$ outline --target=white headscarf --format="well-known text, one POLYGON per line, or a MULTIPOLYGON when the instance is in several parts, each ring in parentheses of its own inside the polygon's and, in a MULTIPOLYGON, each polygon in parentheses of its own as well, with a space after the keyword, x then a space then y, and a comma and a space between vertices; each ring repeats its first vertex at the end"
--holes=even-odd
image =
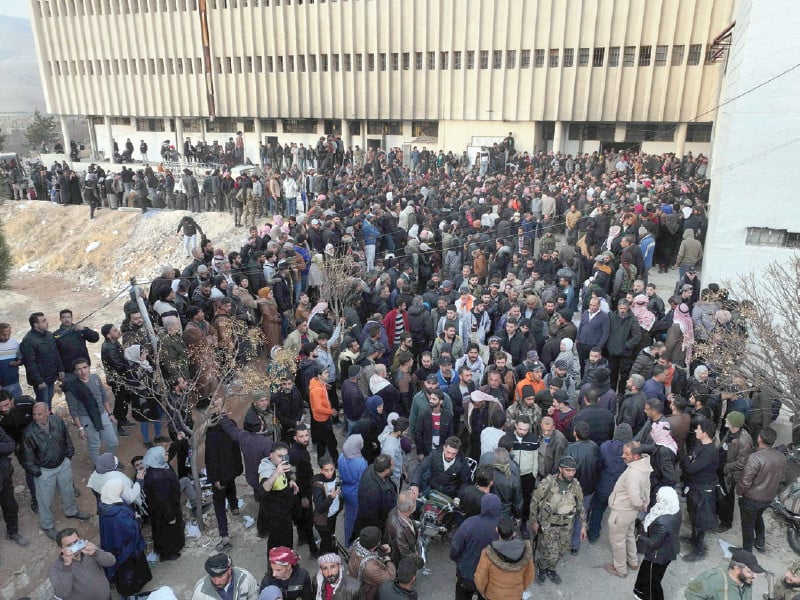
POLYGON ((116 479, 111 479, 106 482, 101 489, 100 498, 101 503, 110 505, 113 504, 122 503, 123 501, 121 497, 125 486, 122 480, 114 478, 116 479))
POLYGON ((643 525, 646 532, 649 527, 659 516, 677 514, 680 510, 680 505, 677 493, 674 488, 668 486, 664 486, 658 489, 656 499, 656 503, 646 516, 643 525))
POLYGON ((377 374, 373 374, 370 378, 369 383, 369 387, 372 394, 376 394, 389 385, 389 383, 386 379, 381 376, 377 374))
POLYGON ((152 372, 153 368, 147 361, 141 358, 141 346, 138 344, 133 344, 124 350, 124 358, 129 361, 135 363, 147 372, 152 372))

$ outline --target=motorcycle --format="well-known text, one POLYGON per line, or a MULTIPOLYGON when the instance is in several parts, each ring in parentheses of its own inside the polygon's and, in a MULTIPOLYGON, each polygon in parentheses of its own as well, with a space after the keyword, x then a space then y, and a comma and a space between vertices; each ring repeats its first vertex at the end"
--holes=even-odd
POLYGON ((447 534, 455 530, 463 519, 463 514, 458 509, 458 498, 454 499, 436 490, 431 490, 427 496, 417 499, 421 506, 419 510, 419 520, 415 521, 419 532, 417 544, 419 555, 423 560, 425 564, 422 571, 425 576, 431 573, 427 563, 427 548, 431 541, 436 540, 444 541, 447 534))
MULTIPOLYGON (((796 553, 800 554, 800 515, 794 512, 788 508, 785 501, 784 494, 781 494, 772 501, 771 506, 775 513, 787 523, 787 541, 790 546, 796 553)), ((794 487, 793 485, 787 491, 794 487)))

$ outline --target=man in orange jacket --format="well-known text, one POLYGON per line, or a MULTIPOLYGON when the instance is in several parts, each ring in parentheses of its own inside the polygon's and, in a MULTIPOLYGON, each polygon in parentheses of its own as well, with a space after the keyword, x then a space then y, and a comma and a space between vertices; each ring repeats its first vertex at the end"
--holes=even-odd
POLYGON ((544 367, 541 362, 536 361, 529 366, 525 377, 517 384, 516 389, 515 397, 517 401, 521 401, 523 398, 523 388, 526 386, 531 386, 536 394, 537 393, 545 389, 545 384, 543 380, 544 367))
POLYGON ((312 419, 311 426, 312 437, 317 449, 317 456, 322 457, 326 451, 335 462, 338 458, 337 442, 334 433, 332 419, 337 413, 331 406, 327 390, 330 373, 328 369, 318 365, 315 369, 315 374, 309 383, 309 400, 312 419))

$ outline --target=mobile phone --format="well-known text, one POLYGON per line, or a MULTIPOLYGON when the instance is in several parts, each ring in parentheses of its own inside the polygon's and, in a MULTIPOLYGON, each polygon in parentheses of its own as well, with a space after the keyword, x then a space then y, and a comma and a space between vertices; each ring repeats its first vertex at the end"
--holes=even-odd
POLYGON ((72 544, 67 548, 72 554, 76 554, 86 547, 87 543, 85 540, 82 539, 77 541, 72 544))

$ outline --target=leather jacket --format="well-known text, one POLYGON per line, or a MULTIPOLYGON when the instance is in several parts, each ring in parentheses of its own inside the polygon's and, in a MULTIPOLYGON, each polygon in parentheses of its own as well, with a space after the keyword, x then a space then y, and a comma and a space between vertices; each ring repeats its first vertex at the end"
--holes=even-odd
POLYGON ((65 423, 61 418, 54 416, 48 416, 49 431, 47 431, 34 422, 29 424, 25 432, 23 439, 25 453, 23 465, 26 471, 35 476, 39 476, 42 468, 55 468, 61 465, 66 458, 72 458, 74 454, 74 447, 65 423))
POLYGON ((786 458, 779 450, 772 448, 763 448, 749 455, 745 464, 741 477, 738 481, 736 490, 738 495, 750 500, 767 503, 771 502, 777 493, 780 483, 784 477, 786 458))

